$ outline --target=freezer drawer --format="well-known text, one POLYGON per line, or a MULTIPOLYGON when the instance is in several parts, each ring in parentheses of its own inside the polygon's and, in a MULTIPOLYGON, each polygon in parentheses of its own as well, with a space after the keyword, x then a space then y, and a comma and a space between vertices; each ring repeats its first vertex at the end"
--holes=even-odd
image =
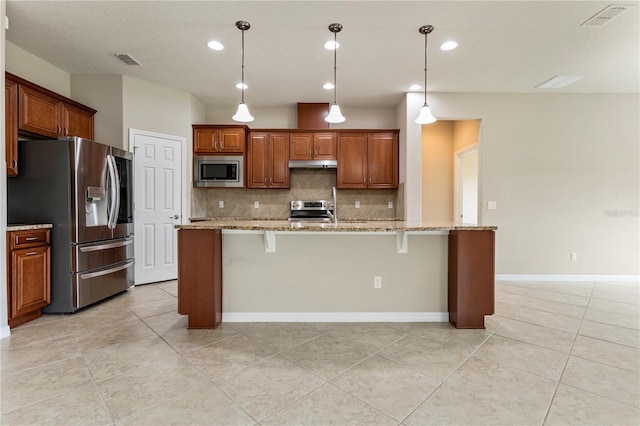
POLYGON ((127 289, 133 285, 134 281, 134 260, 128 262, 110 266, 99 270, 93 270, 72 274, 75 306, 76 309, 81 308, 127 289))
POLYGON ((134 258, 134 250, 133 237, 76 245, 71 247, 72 253, 72 272, 78 272, 100 268, 123 262, 134 258))

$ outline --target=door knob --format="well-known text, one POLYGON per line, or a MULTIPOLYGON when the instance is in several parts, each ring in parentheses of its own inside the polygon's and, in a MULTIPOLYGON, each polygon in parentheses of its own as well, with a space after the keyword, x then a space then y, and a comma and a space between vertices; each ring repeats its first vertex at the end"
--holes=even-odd
POLYGON ((171 219, 179 219, 180 217, 180 216, 176 214, 176 215, 168 217, 171 219))

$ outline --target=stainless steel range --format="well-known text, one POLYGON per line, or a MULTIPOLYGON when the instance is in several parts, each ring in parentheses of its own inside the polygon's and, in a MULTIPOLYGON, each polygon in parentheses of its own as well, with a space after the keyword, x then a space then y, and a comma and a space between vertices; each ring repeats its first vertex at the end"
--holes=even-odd
POLYGON ((335 222, 335 206, 333 201, 329 200, 318 200, 308 201, 296 200, 290 202, 290 216, 288 220, 294 222, 335 222))

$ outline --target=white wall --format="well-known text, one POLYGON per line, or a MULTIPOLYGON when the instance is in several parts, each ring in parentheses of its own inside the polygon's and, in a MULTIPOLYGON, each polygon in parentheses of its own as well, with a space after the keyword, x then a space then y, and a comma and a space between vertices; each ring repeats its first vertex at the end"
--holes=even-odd
MULTIPOLYGON (((505 274, 638 275, 640 254, 638 212, 640 188, 638 173, 639 168, 640 130, 638 123, 640 112, 638 95, 594 94, 464 94, 436 93, 430 95, 430 104, 435 115, 447 119, 481 119, 481 150, 480 155, 481 201, 497 201, 497 210, 487 210, 483 204, 481 219, 483 224, 499 226, 496 236, 496 273, 505 274), (577 252, 578 261, 570 262, 570 252, 577 252)), ((419 106, 415 106, 409 116, 417 116, 419 106)), ((406 161, 419 161, 419 157, 407 157, 406 161)))
MULTIPOLYGON (((4 177, 0 179, 0 236, 3 240, 0 244, 0 339, 6 337, 10 334, 8 323, 7 294, 6 252, 6 228, 7 208, 6 197, 7 193, 6 188, 6 177, 5 136, 4 125, 3 123, 0 139, 2 143, 0 146, 0 176, 4 177)), ((5 48, 6 44, 4 27, 0 32, 0 61, 2 86, 4 86, 5 76, 5 48)), ((6 1, 0 2, 0 16, 1 22, 5 22, 6 10, 6 1)), ((2 116, 5 117, 5 109, 4 90, 0 96, 2 116)))
POLYGON ((10 42, 6 42, 5 58, 6 64, 6 71, 25 79, 66 97, 71 98, 70 79, 70 74, 63 70, 18 47, 10 42))
MULTIPOLYGON (((330 124, 331 129, 397 129, 394 108, 354 108, 340 106, 346 120, 343 124, 330 124)), ((256 120, 248 124, 251 129, 269 129, 274 128, 293 129, 297 128, 297 103, 289 106, 262 108, 256 108, 249 105, 251 113, 256 120)), ((233 124, 232 116, 236 113, 234 107, 217 107, 207 106, 206 113, 206 124, 233 124)))
POLYGON ((71 78, 71 94, 74 99, 97 110, 94 120, 94 140, 106 144, 117 147, 122 147, 126 145, 122 137, 123 131, 123 75, 103 75, 73 74, 71 78))

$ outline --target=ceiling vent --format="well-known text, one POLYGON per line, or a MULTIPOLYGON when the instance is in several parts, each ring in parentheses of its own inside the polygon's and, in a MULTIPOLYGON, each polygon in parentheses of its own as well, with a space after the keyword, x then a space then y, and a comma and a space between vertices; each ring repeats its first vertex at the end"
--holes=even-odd
POLYGON ((630 5, 610 5, 580 25, 586 27, 599 27, 603 26, 612 20, 628 10, 633 6, 630 5))
POLYGON ((113 56, 115 57, 125 64, 129 66, 141 66, 141 63, 139 62, 129 54, 120 54, 114 53, 113 56))

